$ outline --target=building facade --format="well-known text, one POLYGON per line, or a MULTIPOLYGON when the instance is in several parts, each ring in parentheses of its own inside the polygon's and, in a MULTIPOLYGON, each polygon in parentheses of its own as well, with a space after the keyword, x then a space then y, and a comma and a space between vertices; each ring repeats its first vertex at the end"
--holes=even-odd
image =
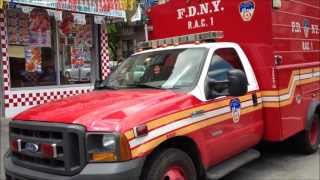
POLYGON ((108 46, 107 26, 104 22, 105 17, 112 18, 125 18, 125 13, 121 8, 120 2, 112 1, 116 4, 105 5, 103 0, 88 0, 78 1, 76 5, 66 1, 52 0, 39 3, 41 1, 23 0, 10 0, 14 3, 7 3, 0 12, 1 54, 0 72, 1 80, 0 93, 1 97, 1 117, 12 117, 18 113, 33 106, 45 103, 50 101, 84 93, 91 91, 95 80, 100 78, 105 79, 110 72, 108 46))

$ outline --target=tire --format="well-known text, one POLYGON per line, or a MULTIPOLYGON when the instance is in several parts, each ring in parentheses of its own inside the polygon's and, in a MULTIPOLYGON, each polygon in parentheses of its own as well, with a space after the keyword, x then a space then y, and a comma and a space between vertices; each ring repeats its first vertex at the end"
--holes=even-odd
POLYGON ((143 173, 142 180, 170 180, 174 179, 185 180, 197 180, 197 173, 193 162, 191 158, 184 152, 178 149, 170 148, 171 149, 166 149, 155 154, 146 165, 146 168, 143 173))
POLYGON ((320 122, 319 117, 316 113, 313 118, 313 121, 310 129, 309 130, 305 130, 297 135, 296 139, 295 139, 297 147, 297 148, 301 153, 306 154, 311 154, 317 152, 319 148, 320 138, 320 122))

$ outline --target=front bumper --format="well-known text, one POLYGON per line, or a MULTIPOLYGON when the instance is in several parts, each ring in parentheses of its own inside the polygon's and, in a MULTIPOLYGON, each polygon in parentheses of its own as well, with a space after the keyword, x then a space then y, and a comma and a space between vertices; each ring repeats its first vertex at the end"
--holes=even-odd
POLYGON ((6 177, 7 180, 126 180, 130 179, 131 180, 139 180, 140 174, 141 174, 144 162, 144 158, 137 159, 125 162, 109 163, 93 163, 86 165, 84 169, 78 174, 74 176, 63 176, 52 174, 45 173, 29 169, 19 166, 15 165, 12 161, 9 153, 7 153, 4 158, 4 162, 6 177))

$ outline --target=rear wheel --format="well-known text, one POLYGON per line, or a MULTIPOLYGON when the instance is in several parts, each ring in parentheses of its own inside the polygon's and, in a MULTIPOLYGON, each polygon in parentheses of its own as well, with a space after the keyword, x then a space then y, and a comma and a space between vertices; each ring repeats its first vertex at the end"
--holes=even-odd
POLYGON ((167 149, 160 152, 153 157, 146 166, 143 177, 143 180, 197 180, 197 173, 192 160, 186 153, 178 149, 176 149, 170 148, 172 149, 167 149))
POLYGON ((310 129, 304 131, 299 134, 298 135, 296 141, 297 139, 297 143, 298 147, 297 147, 300 151, 301 152, 305 154, 311 154, 317 151, 319 147, 320 137, 320 124, 319 117, 316 113, 313 118, 312 124, 310 129))

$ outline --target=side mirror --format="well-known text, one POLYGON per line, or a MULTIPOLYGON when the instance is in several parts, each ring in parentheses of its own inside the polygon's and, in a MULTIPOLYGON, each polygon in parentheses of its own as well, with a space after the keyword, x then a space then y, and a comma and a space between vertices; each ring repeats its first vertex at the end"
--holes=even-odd
POLYGON ((221 81, 219 81, 213 78, 214 73, 209 72, 208 75, 208 84, 210 92, 210 97, 225 96, 242 96, 246 94, 248 90, 247 88, 248 84, 246 76, 244 72, 238 69, 232 69, 227 72, 227 80, 221 81))

